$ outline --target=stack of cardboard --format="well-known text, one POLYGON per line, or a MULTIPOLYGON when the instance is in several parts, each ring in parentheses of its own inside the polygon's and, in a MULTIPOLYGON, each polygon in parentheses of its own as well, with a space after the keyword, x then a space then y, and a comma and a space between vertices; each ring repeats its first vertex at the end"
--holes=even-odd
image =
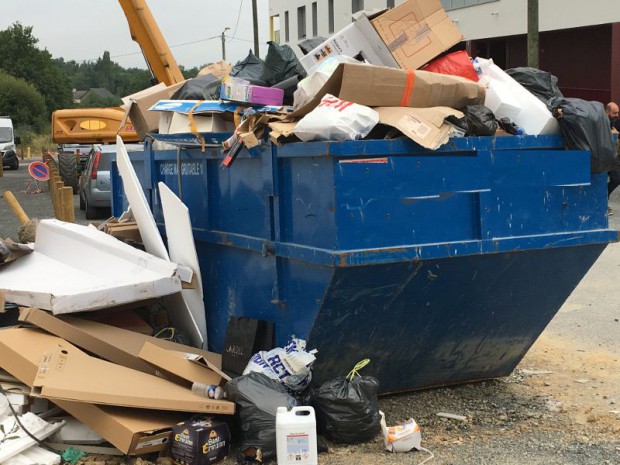
POLYGON ((56 317, 45 311, 33 308, 21 308, 19 321, 36 327, 17 327, 0 330, 0 367, 28 387, 33 398, 47 399, 84 424, 125 454, 141 454, 163 450, 168 444, 171 428, 178 423, 190 419, 194 414, 219 415, 232 415, 235 409, 234 403, 223 400, 213 400, 191 393, 191 382, 220 385, 229 379, 220 369, 222 359, 219 355, 92 321, 73 317, 56 317))

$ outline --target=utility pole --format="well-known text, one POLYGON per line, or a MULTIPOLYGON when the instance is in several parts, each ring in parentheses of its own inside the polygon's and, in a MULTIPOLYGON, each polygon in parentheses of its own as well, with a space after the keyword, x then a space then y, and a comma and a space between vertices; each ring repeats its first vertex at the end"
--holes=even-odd
POLYGON ((226 61, 226 47, 225 42, 226 44, 226 39, 225 35, 226 31, 230 30, 229 26, 228 28, 227 26, 221 34, 222 50, 222 59, 225 63, 226 61))
POLYGON ((259 58, 259 52, 258 19, 257 4, 257 0, 252 0, 253 18, 254 45, 254 53, 257 58, 259 58))
POLYGON ((527 16, 528 20, 527 48, 528 52, 528 67, 539 68, 539 0, 528 0, 528 12, 527 16))

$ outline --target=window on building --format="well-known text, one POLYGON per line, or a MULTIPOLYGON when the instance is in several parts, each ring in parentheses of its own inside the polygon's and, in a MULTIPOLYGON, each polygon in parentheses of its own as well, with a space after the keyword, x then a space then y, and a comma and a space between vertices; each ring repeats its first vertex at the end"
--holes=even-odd
POLYGON ((472 6, 485 3, 495 2, 500 0, 441 0, 442 5, 445 10, 453 10, 472 6))
POLYGON ((313 2, 312 5, 312 31, 313 37, 319 36, 318 35, 318 9, 317 2, 313 2))
POLYGON ((279 15, 275 15, 270 17, 271 40, 279 44, 281 39, 281 34, 280 17, 279 15))
POLYGON ((335 29, 334 22, 334 0, 328 0, 328 25, 329 31, 327 31, 331 34, 333 34, 335 29))
POLYGON ((364 9, 364 0, 352 0, 352 13, 355 13, 364 9))
POLYGON ((390 8, 394 8, 395 4, 395 0, 387 0, 387 7, 390 8))
POLYGON ((285 25, 284 23, 285 29, 285 41, 286 43, 290 42, 290 38, 289 15, 289 11, 287 11, 284 13, 285 19, 285 25))
POLYGON ((297 19, 298 25, 297 23, 298 33, 298 39, 302 39, 306 38, 306 8, 307 7, 303 6, 297 9, 297 19))

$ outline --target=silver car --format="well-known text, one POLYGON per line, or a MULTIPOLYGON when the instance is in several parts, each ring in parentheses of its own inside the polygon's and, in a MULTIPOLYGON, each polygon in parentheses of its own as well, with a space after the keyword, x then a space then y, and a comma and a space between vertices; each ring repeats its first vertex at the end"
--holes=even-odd
MULTIPOLYGON (((106 209, 105 215, 110 215, 111 199, 111 190, 110 173, 111 159, 115 156, 117 148, 115 144, 108 145, 94 145, 89 154, 85 169, 81 171, 78 189, 81 210, 85 210, 85 215, 87 219, 95 219, 100 209, 106 209)), ((128 152, 143 150, 143 144, 126 144, 125 146, 128 152)))

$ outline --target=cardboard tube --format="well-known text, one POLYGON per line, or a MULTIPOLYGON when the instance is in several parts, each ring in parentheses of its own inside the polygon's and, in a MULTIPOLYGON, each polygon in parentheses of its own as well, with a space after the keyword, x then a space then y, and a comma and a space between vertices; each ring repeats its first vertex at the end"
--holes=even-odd
POLYGON ((26 224, 29 220, 29 218, 24 211, 12 192, 8 190, 4 192, 4 198, 6 199, 7 203, 12 211, 19 221, 21 225, 26 224))

